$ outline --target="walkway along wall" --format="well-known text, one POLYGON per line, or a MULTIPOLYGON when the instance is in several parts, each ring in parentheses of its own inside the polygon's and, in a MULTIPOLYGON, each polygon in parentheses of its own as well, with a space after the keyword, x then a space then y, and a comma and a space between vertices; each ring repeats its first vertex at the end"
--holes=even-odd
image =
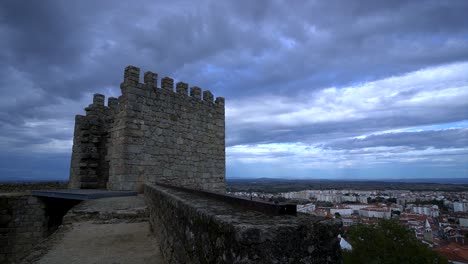
POLYGON ((335 220, 303 214, 293 215, 279 215, 273 216, 260 212, 238 207, 215 198, 156 185, 146 185, 145 190, 145 197, 150 215, 150 224, 153 232, 159 239, 162 253, 168 264, 196 263, 279 263, 341 263, 341 250, 339 244, 338 235, 341 222, 335 220))
POLYGON ((197 87, 192 87, 189 92, 188 83, 178 82, 174 92, 174 80, 168 77, 162 78, 160 89, 157 85, 158 77, 156 73, 148 72, 144 73, 144 83, 140 83, 140 69, 133 66, 127 66, 124 73, 124 80, 120 87, 122 94, 119 98, 109 98, 107 106, 104 105, 104 96, 99 94, 94 95, 93 103, 87 107, 85 116, 77 115, 75 121, 74 143, 71 164, 69 188, 106 188, 112 190, 141 190, 144 183, 163 182, 186 187, 225 192, 225 129, 224 98, 218 96, 215 101, 210 91, 203 91, 197 87))

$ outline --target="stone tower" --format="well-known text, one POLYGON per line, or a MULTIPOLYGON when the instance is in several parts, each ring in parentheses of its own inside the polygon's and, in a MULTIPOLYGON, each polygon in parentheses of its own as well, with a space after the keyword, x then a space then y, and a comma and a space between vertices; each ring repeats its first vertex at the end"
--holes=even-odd
POLYGON ((426 217, 425 223, 424 240, 425 240, 429 242, 433 242, 433 236, 432 229, 429 223, 427 218, 426 217))
POLYGON ((168 77, 162 78, 160 89, 157 85, 158 77, 156 73, 148 72, 144 73, 144 83, 140 83, 140 69, 133 66, 125 67, 124 80, 120 87, 122 94, 119 98, 109 98, 105 107, 103 95, 95 94, 92 104, 85 108, 86 116, 76 115, 69 188, 96 188, 114 190, 141 190, 141 186, 145 183, 161 182, 186 187, 221 192, 225 192, 225 129, 224 98, 218 96, 215 101, 210 91, 203 91, 197 87, 188 88, 188 83, 178 82, 174 92, 174 80, 168 77))

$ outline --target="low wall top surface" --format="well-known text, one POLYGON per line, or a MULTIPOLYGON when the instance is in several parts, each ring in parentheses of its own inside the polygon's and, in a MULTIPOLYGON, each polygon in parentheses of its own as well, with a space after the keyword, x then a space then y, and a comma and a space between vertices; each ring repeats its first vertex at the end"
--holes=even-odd
POLYGON ((290 215, 272 215, 249 209, 193 192, 187 192, 157 185, 146 185, 145 195, 150 213, 150 221, 153 229, 164 245, 162 249, 163 254, 170 263, 313 263, 337 263, 341 258, 338 235, 342 223, 338 220, 304 214, 290 215))
POLYGON ((332 219, 328 219, 324 217, 313 216, 304 214, 298 214, 297 216, 289 215, 274 215, 266 214, 256 210, 252 210, 239 205, 239 206, 216 199, 211 198, 201 194, 185 192, 180 190, 164 187, 157 185, 151 185, 150 187, 162 192, 171 197, 174 201, 178 201, 187 205, 199 212, 205 215, 213 216, 216 220, 235 225, 240 225, 245 228, 248 224, 253 227, 270 228, 276 229, 288 226, 293 227, 306 224, 322 222, 330 224, 334 222, 332 219))

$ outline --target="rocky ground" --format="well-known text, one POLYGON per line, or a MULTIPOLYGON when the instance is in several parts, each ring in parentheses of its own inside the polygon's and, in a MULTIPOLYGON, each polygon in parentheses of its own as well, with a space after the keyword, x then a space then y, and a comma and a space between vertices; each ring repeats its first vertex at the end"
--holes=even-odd
POLYGON ((142 196, 136 197, 123 197, 109 198, 86 201, 81 203, 68 212, 64 219, 64 224, 42 244, 37 246, 33 252, 25 258, 23 263, 49 264, 60 263, 82 263, 86 264, 97 263, 109 264, 140 263, 165 263, 159 250, 159 242, 150 232, 146 207, 142 196))

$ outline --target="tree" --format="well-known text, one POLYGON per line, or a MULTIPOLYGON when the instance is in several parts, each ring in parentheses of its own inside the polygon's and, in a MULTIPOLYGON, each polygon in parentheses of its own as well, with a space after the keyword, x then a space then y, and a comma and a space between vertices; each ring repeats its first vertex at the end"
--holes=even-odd
POLYGON ((386 264, 398 264, 402 263, 421 264, 444 264, 449 262, 445 259, 417 240, 413 232, 403 226, 399 225, 397 221, 391 220, 381 220, 375 226, 361 225, 351 226, 345 236, 347 240, 352 246, 352 251, 347 251, 343 252, 344 264, 353 263, 386 264))

